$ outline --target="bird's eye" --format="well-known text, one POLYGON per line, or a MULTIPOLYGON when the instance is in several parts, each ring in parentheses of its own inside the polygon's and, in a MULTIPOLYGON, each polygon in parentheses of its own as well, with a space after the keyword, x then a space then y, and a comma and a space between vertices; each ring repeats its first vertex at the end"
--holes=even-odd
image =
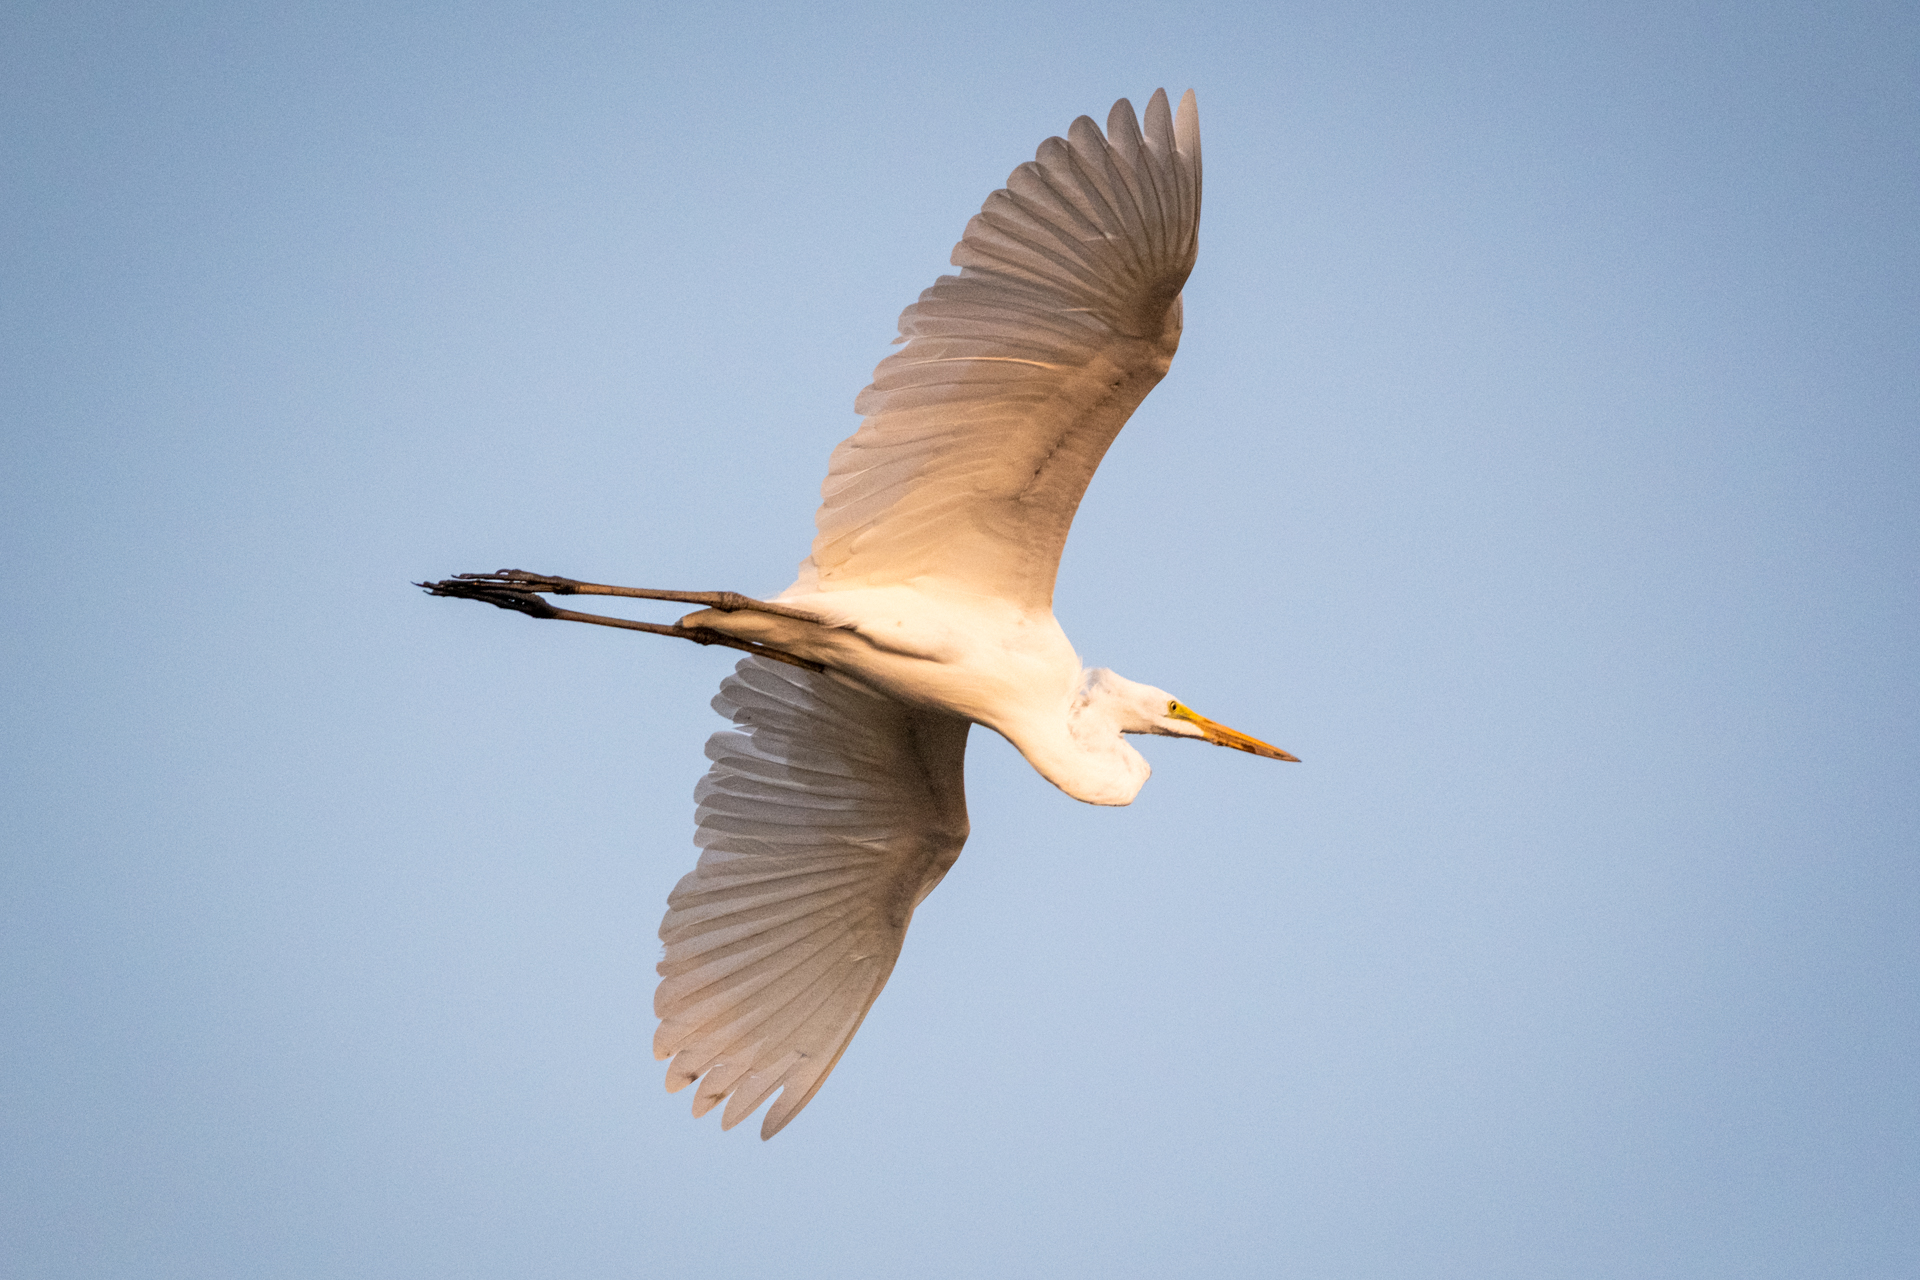
POLYGON ((1179 705, 1177 700, 1170 700, 1168 704, 1166 714, 1173 715, 1177 712, 1179 705))

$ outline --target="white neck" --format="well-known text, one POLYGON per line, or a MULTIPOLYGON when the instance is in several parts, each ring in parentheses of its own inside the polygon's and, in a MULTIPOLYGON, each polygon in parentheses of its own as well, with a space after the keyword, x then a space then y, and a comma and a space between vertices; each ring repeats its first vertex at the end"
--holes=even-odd
POLYGON ((1147 760, 1126 741, 1122 733, 1146 731, 1131 705, 1133 691, 1144 688, 1104 670, 1083 671, 1080 685, 1066 705, 1014 727, 1006 735, 1040 774, 1071 797, 1092 804, 1123 806, 1131 803, 1152 772, 1147 760))

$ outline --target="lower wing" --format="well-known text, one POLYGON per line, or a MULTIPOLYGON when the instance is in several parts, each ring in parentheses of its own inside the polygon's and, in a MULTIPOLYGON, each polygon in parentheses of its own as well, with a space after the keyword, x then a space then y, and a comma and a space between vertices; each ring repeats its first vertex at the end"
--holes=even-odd
POLYGON ((896 963, 913 910, 956 860, 968 832, 962 777, 968 721, 908 706, 831 675, 748 658, 724 681, 713 705, 739 728, 714 734, 705 751, 714 764, 696 790, 699 863, 674 889, 659 933, 666 947, 656 997, 655 1057, 673 1059, 665 1082, 671 1092, 699 1079, 692 1112, 698 1117, 726 1098, 722 1128, 731 1128, 780 1090, 762 1125, 763 1139, 779 1131, 811 1100, 844 1051, 896 963))

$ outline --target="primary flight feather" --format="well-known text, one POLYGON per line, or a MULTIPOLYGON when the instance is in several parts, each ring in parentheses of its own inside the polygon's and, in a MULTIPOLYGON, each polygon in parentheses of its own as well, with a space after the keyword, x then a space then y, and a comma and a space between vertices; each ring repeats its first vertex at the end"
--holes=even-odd
POLYGON ((893 969, 914 910, 951 867, 968 835, 962 770, 968 729, 980 723, 1008 738, 1040 773, 1072 797, 1096 804, 1129 804, 1151 771, 1124 733, 1193 737, 1278 759, 1295 757, 1197 714, 1161 690, 1082 665, 1051 611, 1055 573, 1073 515, 1101 458, 1136 406, 1166 373, 1182 332, 1181 290, 1195 262, 1202 185, 1197 111, 1190 91, 1175 114, 1157 90, 1140 124, 1125 98, 1114 104, 1104 133, 1086 116, 1042 146, 974 216, 951 257, 960 274, 943 276, 900 316, 900 343, 856 402, 863 424, 832 453, 812 548, 793 585, 769 602, 732 594, 617 588, 507 570, 423 584, 436 594, 472 597, 530 614, 664 633, 748 651, 713 703, 735 726, 708 741, 711 769, 696 790, 698 863, 668 897, 655 1045, 672 1091, 693 1083, 696 1117, 725 1101, 722 1127, 732 1127, 775 1094, 761 1136, 776 1134, 820 1089, 893 969), (604 594, 707 604, 670 627, 556 609, 541 595, 604 594))

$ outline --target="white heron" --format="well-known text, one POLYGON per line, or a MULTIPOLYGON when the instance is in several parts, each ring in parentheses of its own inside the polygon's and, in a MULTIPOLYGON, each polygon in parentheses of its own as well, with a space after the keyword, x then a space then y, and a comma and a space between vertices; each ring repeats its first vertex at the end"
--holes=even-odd
POLYGON ((710 770, 696 790, 698 862, 667 899, 654 1046, 672 1091, 697 1081, 695 1116, 726 1100, 722 1126, 730 1129, 778 1090, 761 1135, 778 1133, 819 1091, 890 975, 914 911, 956 860, 968 833, 962 766, 969 727, 978 723, 1004 735, 1043 776, 1075 800, 1128 805, 1151 772, 1124 734, 1194 738, 1285 761, 1296 757, 1199 715, 1163 690, 1082 665, 1050 608, 1057 566, 1072 518, 1095 468, 1132 411, 1167 372, 1182 330, 1181 291, 1195 261, 1201 196, 1201 149, 1193 93, 1174 112, 1156 90, 1141 126, 1125 98, 1111 108, 1105 135, 1084 115, 988 198, 951 255, 960 274, 943 276, 900 316, 900 343, 855 403, 865 420, 832 454, 814 541, 793 585, 769 602, 733 594, 619 588, 509 570, 421 584, 435 594, 473 598, 534 615, 650 631, 748 650, 712 704, 737 727, 709 739, 710 770), (556 609, 541 594, 661 598, 705 605, 670 627, 556 609))

